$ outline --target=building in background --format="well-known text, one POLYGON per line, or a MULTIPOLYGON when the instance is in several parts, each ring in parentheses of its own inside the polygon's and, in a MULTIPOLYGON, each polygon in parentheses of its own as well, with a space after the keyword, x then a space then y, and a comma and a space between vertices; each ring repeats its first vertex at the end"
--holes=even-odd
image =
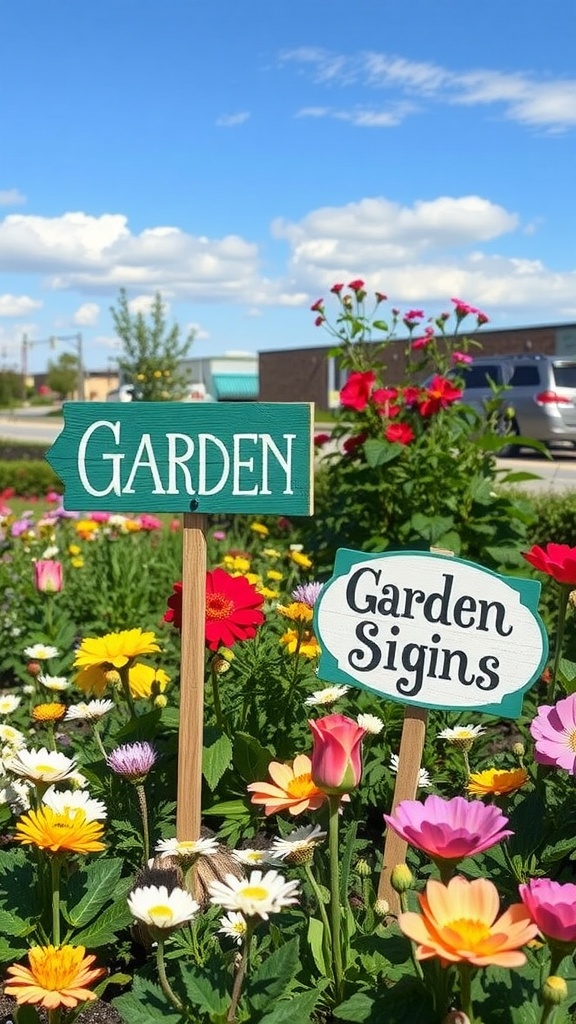
POLYGON ((238 351, 230 351, 218 356, 199 358, 190 358, 183 361, 180 367, 189 375, 190 387, 189 400, 204 401, 254 401, 259 399, 259 377, 258 356, 253 353, 238 351))
MULTIPOLYGON (((339 366, 337 358, 329 354, 334 346, 319 347, 268 351, 259 353, 259 400, 265 402, 290 402, 297 401, 314 402, 318 410, 330 410, 338 407, 340 390, 347 378, 348 371, 339 366)), ((462 330, 461 334, 473 337, 480 342, 482 347, 472 349, 472 355, 509 355, 527 353, 573 357, 576 353, 576 322, 556 325, 473 331, 462 330)), ((398 386, 405 379, 405 352, 407 341, 405 337, 396 341, 391 341, 384 351, 383 360, 386 366, 385 386, 398 386)))

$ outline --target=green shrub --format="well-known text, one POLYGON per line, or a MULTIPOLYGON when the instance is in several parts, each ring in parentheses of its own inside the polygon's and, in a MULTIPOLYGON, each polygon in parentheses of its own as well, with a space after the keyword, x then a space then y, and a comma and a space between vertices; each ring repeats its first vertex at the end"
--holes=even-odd
POLYGON ((544 545, 550 542, 566 544, 572 547, 576 545, 576 490, 557 493, 548 493, 531 496, 532 505, 536 514, 536 520, 530 527, 528 532, 531 544, 544 545))
POLYGON ((17 495, 29 497, 42 497, 49 491, 54 490, 61 492, 63 487, 59 477, 45 461, 35 460, 31 461, 15 460, 14 461, 0 462, 0 492, 8 488, 13 489, 17 495))

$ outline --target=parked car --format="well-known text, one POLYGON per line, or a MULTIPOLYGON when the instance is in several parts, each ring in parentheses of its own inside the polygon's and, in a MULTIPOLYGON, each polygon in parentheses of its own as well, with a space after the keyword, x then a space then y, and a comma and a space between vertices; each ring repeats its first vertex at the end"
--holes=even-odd
MULTIPOLYGON (((567 441, 576 446, 576 359, 557 356, 524 354, 515 356, 476 357, 470 365, 459 367, 458 372, 465 380, 464 402, 477 409, 482 409, 485 401, 495 397, 489 382, 506 387, 502 394, 502 407, 509 411, 503 422, 510 434, 538 440, 549 446, 567 441)), ((519 447, 510 442, 500 454, 510 454, 519 447)))
POLYGON ((110 402, 114 402, 118 401, 123 402, 128 402, 140 400, 141 396, 135 386, 125 384, 107 393, 106 401, 110 402))

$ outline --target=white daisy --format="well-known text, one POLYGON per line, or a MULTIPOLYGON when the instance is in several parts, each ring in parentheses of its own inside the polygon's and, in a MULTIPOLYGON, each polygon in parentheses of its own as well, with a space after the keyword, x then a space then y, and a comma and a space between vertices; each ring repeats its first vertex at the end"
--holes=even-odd
POLYGON ((0 697, 0 715, 6 715, 11 713, 18 708, 21 702, 21 698, 13 694, 5 694, 0 697))
MULTIPOLYGON (((429 773, 425 768, 419 768, 418 788, 428 788, 433 784, 429 773)), ((395 753, 390 755, 389 769, 395 774, 397 774, 399 766, 399 756, 395 753)))
POLYGON ((51 751, 44 748, 30 750, 24 749, 20 750, 5 762, 5 768, 16 775, 34 782, 55 782, 70 778, 76 767, 76 761, 59 752, 51 751))
POLYGON ((218 931, 233 939, 239 946, 243 944, 247 929, 247 924, 245 919, 241 913, 230 911, 220 919, 221 926, 218 931))
POLYGON ((162 857, 174 856, 185 859, 190 857, 209 856, 217 852, 219 844, 217 840, 213 838, 199 838, 198 840, 180 841, 176 838, 158 840, 155 848, 157 853, 162 857))
POLYGON ((258 916, 267 921, 270 914, 279 912, 282 908, 296 903, 299 892, 298 881, 288 881, 274 870, 263 874, 261 870, 251 872, 249 879, 239 879, 231 874, 226 874, 224 882, 215 880, 208 885, 211 903, 229 910, 239 911, 247 917, 258 916))
POLYGON ((42 802, 58 814, 64 814, 69 811, 80 809, 84 811, 86 821, 104 820, 108 814, 104 802, 90 797, 86 791, 78 790, 68 790, 58 791, 51 785, 42 798, 42 802))
POLYGON ((73 786, 79 789, 83 789, 87 788, 88 784, 88 779, 78 770, 73 770, 70 774, 66 779, 67 782, 73 786))
POLYGON ((251 866, 274 863, 275 858, 271 857, 270 851, 261 849, 246 848, 244 849, 236 849, 232 851, 232 856, 238 863, 251 866))
POLYGON ((56 647, 39 643, 38 643, 24 649, 24 655, 27 657, 37 661, 47 660, 58 657, 60 653, 56 647))
POLYGON ((6 745, 2 752, 3 757, 11 756, 16 750, 20 749, 26 745, 26 738, 21 731, 3 723, 0 727, 0 742, 6 745))
POLYGON ((321 830, 319 825, 298 827, 291 832, 284 838, 278 837, 274 839, 271 847, 271 851, 277 859, 283 859, 293 854, 312 850, 326 837, 327 833, 321 830))
POLYGON ((326 687, 321 690, 314 691, 311 696, 305 699, 304 704, 307 706, 317 706, 328 705, 333 703, 345 695, 351 687, 344 685, 336 686, 326 687))
POLYGON ((384 721, 377 716, 372 714, 365 713, 357 715, 357 724, 369 734, 377 735, 384 729, 384 721))
POLYGON ((42 559, 50 560, 55 558, 59 551, 59 549, 57 545, 54 544, 47 547, 42 554, 42 559))
POLYGON ((473 741, 479 736, 486 732, 485 728, 480 725, 470 725, 468 726, 458 726, 451 728, 446 728, 439 733, 438 737, 446 740, 451 743, 473 741))
POLYGON ((12 811, 16 814, 20 814, 30 809, 30 792, 31 788, 29 784, 18 779, 15 779, 0 789, 0 805, 9 805, 12 811))
POLYGON ((75 704, 69 706, 65 715, 65 720, 72 720, 97 721, 114 708, 114 701, 107 699, 95 699, 88 702, 82 702, 75 704))
POLYGON ((41 685, 50 690, 58 692, 64 691, 70 688, 71 684, 66 677, 60 676, 54 676, 46 674, 39 674, 38 679, 41 685))
POLYGON ((192 919, 199 909, 199 905, 186 890, 176 887, 169 893, 166 886, 147 886, 137 888, 130 893, 127 900, 130 911, 135 918, 150 926, 163 930, 172 930, 192 919))

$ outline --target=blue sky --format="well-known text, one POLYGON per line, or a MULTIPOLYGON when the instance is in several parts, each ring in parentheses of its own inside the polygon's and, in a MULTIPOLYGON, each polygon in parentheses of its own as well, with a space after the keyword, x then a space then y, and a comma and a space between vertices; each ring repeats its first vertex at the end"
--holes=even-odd
MULTIPOLYGON (((484 1, 454 0, 214 0, 208 5, 186 0, 19 0, 3 6, 0 75, 0 365, 19 365, 23 333, 39 340, 83 332, 88 369, 111 366, 118 350, 108 309, 124 285, 135 308, 145 309, 155 290, 161 290, 172 318, 198 332, 190 354, 201 356, 237 349, 255 351, 329 343, 308 308, 335 283, 361 277, 402 310, 416 306, 436 315, 456 296, 486 311, 494 326, 576 321, 576 74, 574 70, 575 0, 484 1)), ((39 371, 53 354, 45 344, 31 349, 30 369, 39 371)))

